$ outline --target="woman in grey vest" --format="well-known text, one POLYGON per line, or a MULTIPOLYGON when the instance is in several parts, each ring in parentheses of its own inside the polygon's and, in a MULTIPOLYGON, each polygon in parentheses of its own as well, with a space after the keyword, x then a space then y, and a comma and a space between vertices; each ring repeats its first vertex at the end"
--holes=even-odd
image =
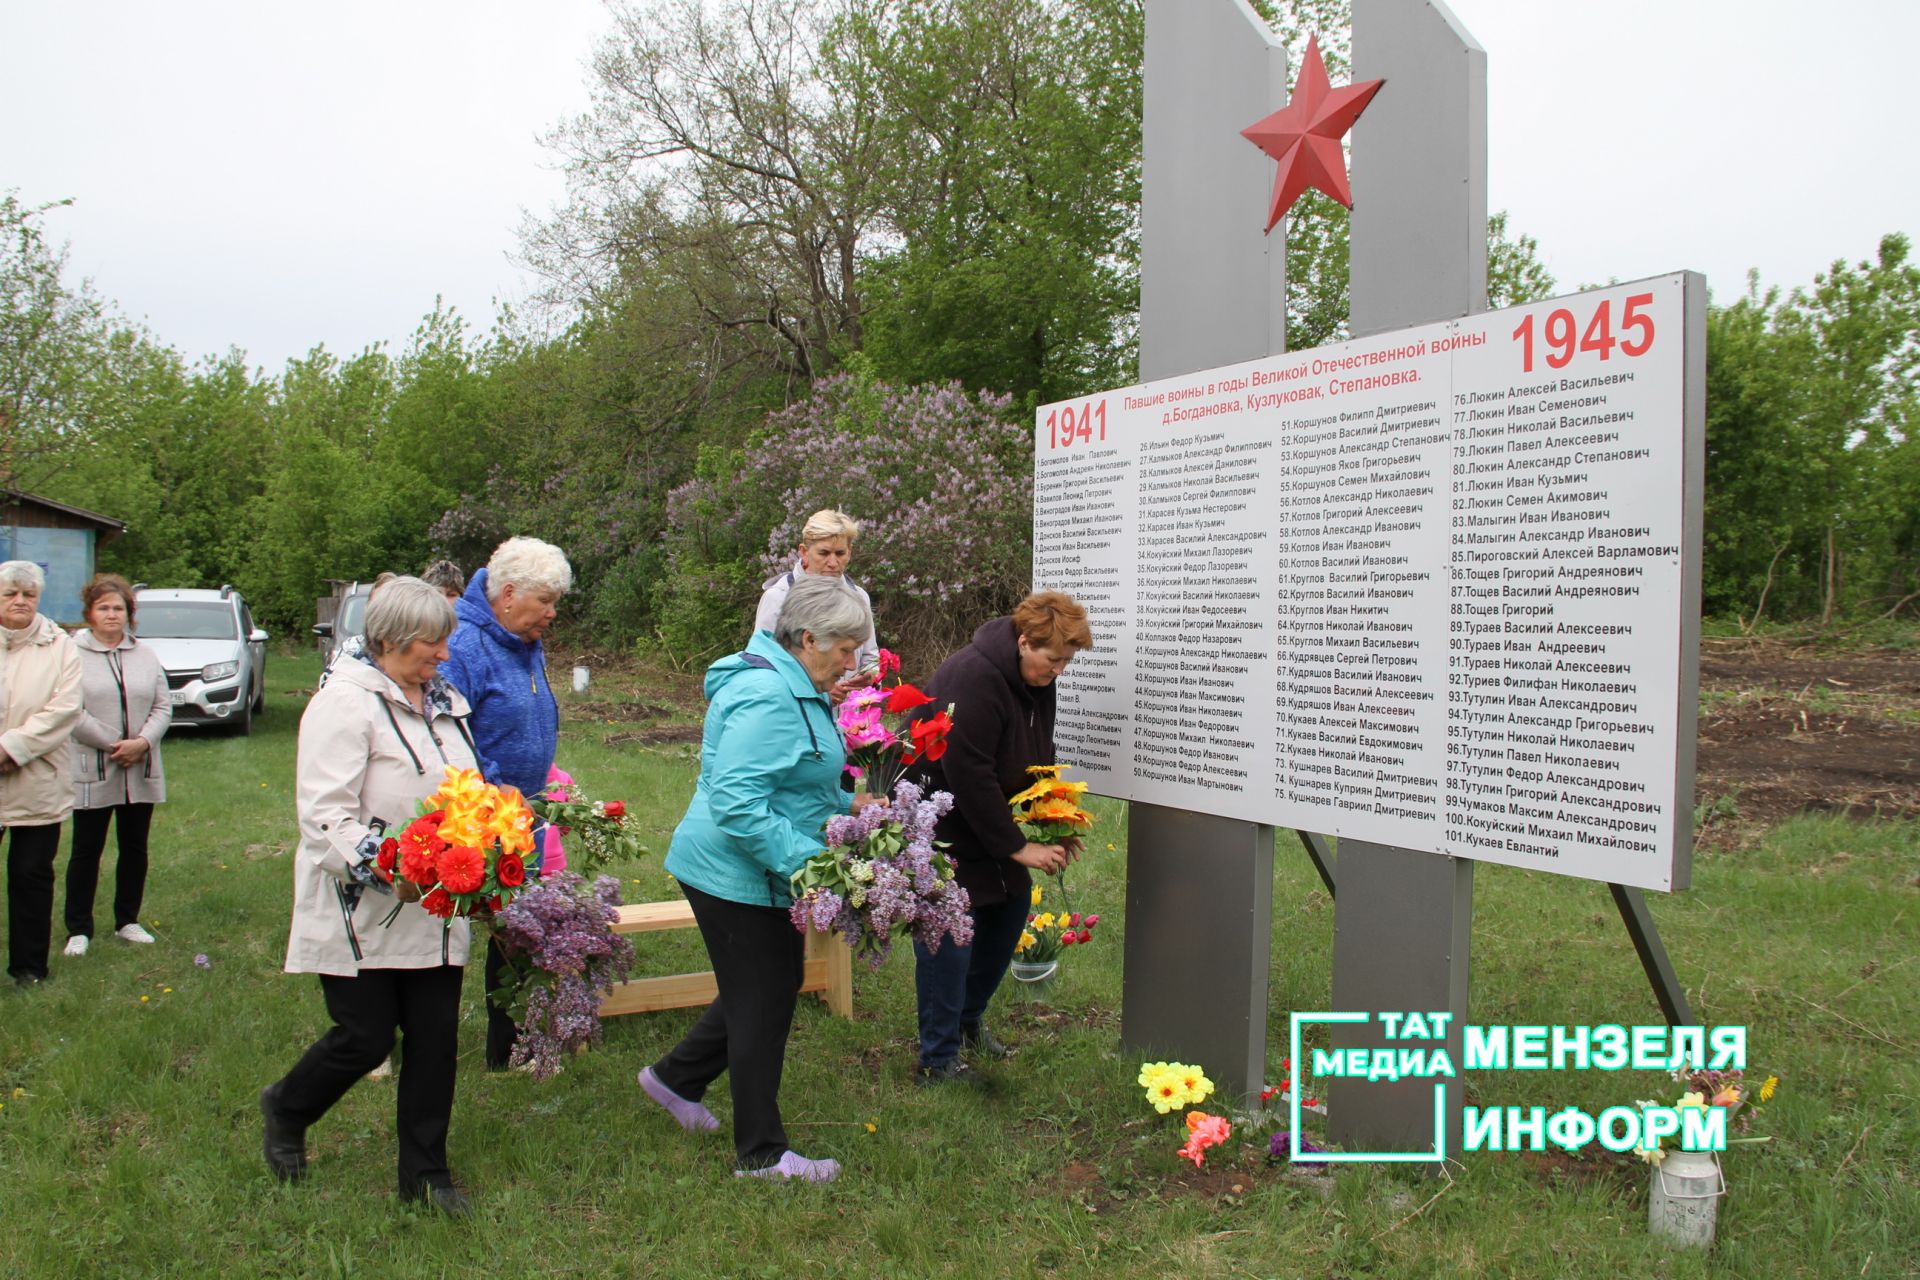
POLYGON ((132 587, 117 574, 97 574, 82 591, 84 628, 75 635, 82 673, 83 712, 72 734, 75 800, 64 912, 68 938, 64 953, 71 957, 86 955, 94 930, 94 901, 109 824, 116 830, 118 852, 113 905, 115 935, 129 943, 150 944, 155 938, 138 922, 148 867, 148 840, 154 806, 166 798, 160 744, 171 722, 171 701, 164 667, 150 646, 141 644, 133 634, 136 606, 132 587))

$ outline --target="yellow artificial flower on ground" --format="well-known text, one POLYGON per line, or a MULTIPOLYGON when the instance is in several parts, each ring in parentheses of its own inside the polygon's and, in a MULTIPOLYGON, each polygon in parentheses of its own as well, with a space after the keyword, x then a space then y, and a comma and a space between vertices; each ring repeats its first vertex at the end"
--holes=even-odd
POLYGON ((1770 1102, 1779 1084, 1779 1077, 1771 1074, 1761 1086, 1759 1092, 1759 1099, 1763 1102, 1770 1102))

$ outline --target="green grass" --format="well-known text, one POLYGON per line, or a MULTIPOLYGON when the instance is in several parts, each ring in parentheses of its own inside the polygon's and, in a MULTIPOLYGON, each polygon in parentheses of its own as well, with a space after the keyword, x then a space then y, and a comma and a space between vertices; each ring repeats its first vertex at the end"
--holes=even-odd
MULTIPOLYGON (((147 912, 160 943, 137 949, 106 938, 85 960, 53 959, 53 980, 31 993, 0 992, 0 1276, 839 1276, 1891 1276, 1920 1274, 1920 839, 1914 824, 1795 821, 1748 850, 1700 857, 1693 890, 1653 903, 1668 946, 1703 1020, 1748 1025, 1755 1065, 1786 1080, 1763 1120, 1776 1141, 1730 1154, 1719 1244, 1706 1256, 1671 1253, 1647 1237, 1645 1172, 1613 1158, 1558 1168, 1505 1154, 1471 1156, 1448 1183, 1362 1166, 1325 1183, 1290 1177, 1237 1150, 1210 1162, 1231 1176, 1201 1181, 1172 1158, 1178 1123, 1143 1106, 1118 1040, 1125 849, 1122 806, 1108 803, 1075 897, 1104 915, 1100 944, 1073 956, 1044 1002, 1006 995, 993 1020, 1019 1051, 982 1097, 913 1088, 911 957, 857 975, 858 1019, 845 1023, 804 999, 790 1048, 783 1102, 797 1147, 846 1162, 843 1181, 825 1188, 736 1183, 725 1134, 691 1140, 639 1097, 631 1076, 682 1034, 691 1011, 611 1020, 603 1047, 546 1084, 481 1071, 478 961, 469 981, 451 1159, 481 1215, 468 1227, 401 1210, 393 1199, 392 1083, 362 1082, 311 1134, 312 1178, 297 1189, 272 1184, 261 1163, 255 1096, 327 1025, 315 980, 279 973, 289 905, 294 727, 313 661, 275 659, 266 714, 249 740, 180 734, 167 745, 172 800, 158 814, 147 912)), ((1480 866, 1471 1011, 1478 1022, 1657 1022, 1657 1009, 1601 885, 1480 866)), ((1327 1007, 1333 911, 1292 837, 1282 833, 1276 876, 1270 1025, 1278 1064, 1289 1009, 1327 1007)), ((692 747, 603 746, 610 725, 570 722, 561 761, 603 798, 625 797, 660 850, 694 783, 692 747)), ((1472 1082, 1483 1104, 1603 1107, 1671 1087, 1649 1073, 1482 1073, 1472 1082)), ((691 932, 643 939, 644 972, 706 967, 691 932)), ((656 859, 623 871, 634 899, 673 892, 656 859)))

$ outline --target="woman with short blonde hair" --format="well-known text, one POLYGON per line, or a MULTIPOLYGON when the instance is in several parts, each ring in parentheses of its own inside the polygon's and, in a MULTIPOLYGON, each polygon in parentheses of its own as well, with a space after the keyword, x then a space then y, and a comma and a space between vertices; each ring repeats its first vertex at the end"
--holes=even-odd
MULTIPOLYGON (((873 607, 866 591, 846 575, 854 539, 858 536, 859 523, 844 512, 829 508, 814 512, 802 527, 795 566, 765 581, 755 617, 755 630, 772 631, 788 595, 796 583, 808 577, 829 578, 860 603, 871 614, 873 607)), ((857 682, 863 675, 877 671, 879 649, 875 632, 871 628, 857 649, 853 680, 857 682)), ((835 696, 842 696, 849 682, 840 682, 835 696)))

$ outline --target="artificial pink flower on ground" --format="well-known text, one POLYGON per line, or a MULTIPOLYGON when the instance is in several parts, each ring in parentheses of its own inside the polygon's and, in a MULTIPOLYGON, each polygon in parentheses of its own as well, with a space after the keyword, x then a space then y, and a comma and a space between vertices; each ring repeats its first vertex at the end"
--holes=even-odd
POLYGON ((1225 1143, 1231 1135, 1231 1126, 1225 1118, 1198 1111, 1189 1111, 1185 1117, 1190 1136, 1177 1153, 1181 1157, 1191 1159, 1197 1168, 1203 1167, 1205 1150, 1225 1143))

